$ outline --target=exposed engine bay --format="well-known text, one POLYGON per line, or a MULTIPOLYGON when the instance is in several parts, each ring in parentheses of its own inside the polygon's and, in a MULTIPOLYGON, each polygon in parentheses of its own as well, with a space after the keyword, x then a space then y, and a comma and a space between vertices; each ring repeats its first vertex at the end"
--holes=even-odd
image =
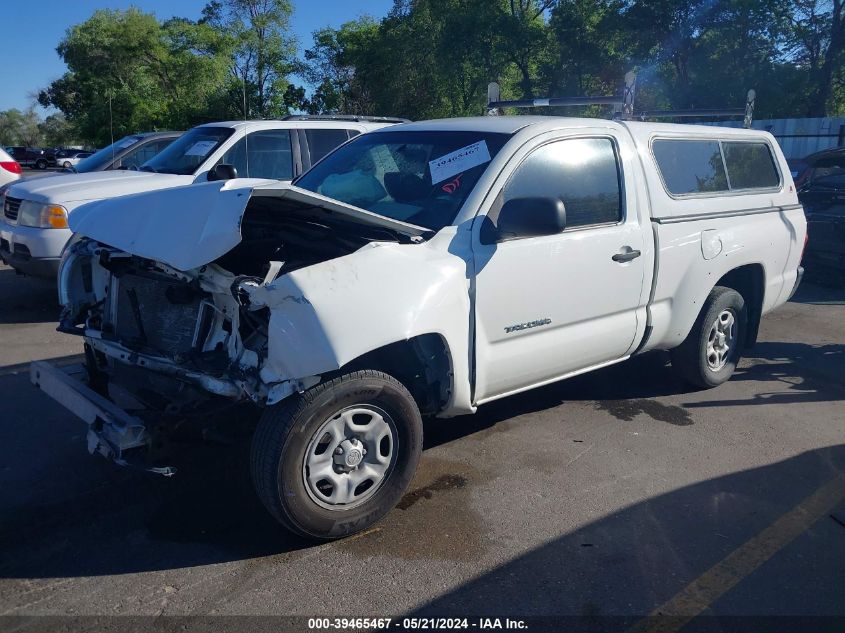
POLYGON ((175 472, 162 448, 177 437, 190 440, 226 435, 225 427, 237 435, 249 427, 231 408, 258 410, 305 391, 343 369, 375 367, 398 377, 413 391, 422 411, 436 413, 466 410, 464 403, 449 409, 454 393, 449 353, 440 332, 442 311, 468 313, 464 260, 440 255, 425 245, 432 232, 365 211, 289 185, 248 188, 210 183, 95 203, 77 210, 72 227, 76 234, 64 251, 59 273, 60 331, 84 337, 85 364, 64 370, 38 362, 30 367, 33 382, 88 423, 88 448, 116 462, 168 475, 175 472), (429 290, 421 295, 407 280, 414 277, 429 290), (422 311, 413 307, 421 303, 431 307, 422 311))
POLYGON ((240 244, 213 262, 194 270, 180 271, 166 264, 134 256, 89 239, 80 239, 69 247, 60 275, 60 294, 64 307, 58 330, 85 337, 87 382, 95 391, 129 411, 152 411, 170 416, 175 421, 202 414, 233 402, 246 400, 262 405, 277 401, 297 389, 310 387, 319 377, 301 383, 277 384, 263 380, 261 370, 268 354, 268 328, 270 309, 253 301, 251 292, 295 270, 349 254, 374 241, 399 242, 403 237, 383 228, 364 226, 329 214, 287 213, 278 198, 252 198, 243 217, 240 244))
POLYGON ((409 238, 379 227, 370 227, 328 214, 317 208, 309 210, 283 200, 267 197, 255 197, 249 203, 241 225, 242 241, 236 247, 215 261, 220 267, 237 275, 253 275, 264 279, 273 261, 283 262, 277 276, 286 274, 300 268, 339 257, 354 252, 371 241, 408 242, 409 238))
POLYGON ((297 269, 346 255, 373 241, 399 241, 395 233, 375 227, 366 227, 323 214, 318 218, 284 212, 275 198, 254 198, 243 217, 241 243, 211 264, 184 273, 160 262, 129 255, 93 241, 83 240, 73 245, 61 274, 64 309, 59 330, 85 336, 99 360, 95 369, 113 375, 115 364, 134 365, 158 371, 200 386, 203 390, 226 397, 247 397, 256 402, 266 401, 269 386, 261 382, 259 371, 267 353, 268 308, 252 303, 249 291, 297 269))

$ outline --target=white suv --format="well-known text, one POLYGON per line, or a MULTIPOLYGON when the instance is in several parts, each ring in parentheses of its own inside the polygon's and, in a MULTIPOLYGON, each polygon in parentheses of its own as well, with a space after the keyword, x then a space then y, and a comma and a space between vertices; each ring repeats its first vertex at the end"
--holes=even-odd
POLYGON ((319 117, 293 116, 283 120, 211 123, 193 128, 145 163, 138 169, 62 175, 22 182, 8 188, 1 201, 3 212, 0 218, 0 259, 20 272, 36 276, 55 278, 62 250, 73 233, 68 227, 68 216, 76 207, 92 201, 235 176, 289 181, 305 171, 334 148, 359 134, 402 121, 378 117, 319 117), (234 169, 215 170, 218 165, 231 165, 234 169))

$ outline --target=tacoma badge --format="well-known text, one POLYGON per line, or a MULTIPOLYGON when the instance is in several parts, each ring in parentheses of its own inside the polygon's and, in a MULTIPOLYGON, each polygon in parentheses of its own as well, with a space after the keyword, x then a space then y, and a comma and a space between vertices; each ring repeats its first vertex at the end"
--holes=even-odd
POLYGON ((551 318, 545 318, 523 323, 517 324, 510 326, 506 326, 504 329, 506 333, 528 329, 541 326, 551 324, 551 318))

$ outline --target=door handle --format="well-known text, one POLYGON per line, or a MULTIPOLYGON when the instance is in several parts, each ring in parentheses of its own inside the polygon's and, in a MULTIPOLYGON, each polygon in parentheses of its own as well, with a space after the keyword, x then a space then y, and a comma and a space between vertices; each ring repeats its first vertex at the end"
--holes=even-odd
POLYGON ((619 263, 625 263, 630 261, 640 256, 642 251, 630 249, 616 254, 612 255, 612 260, 619 263))

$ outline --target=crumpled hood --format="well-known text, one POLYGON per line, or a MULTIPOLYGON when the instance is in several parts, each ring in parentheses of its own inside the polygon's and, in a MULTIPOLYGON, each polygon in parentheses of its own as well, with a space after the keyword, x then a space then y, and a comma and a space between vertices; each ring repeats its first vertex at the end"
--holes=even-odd
POLYGON ((68 203, 88 201, 190 184, 194 181, 194 176, 184 176, 127 170, 116 170, 78 174, 60 174, 24 180, 11 186, 7 193, 12 197, 44 203, 67 205, 68 203))
POLYGON ((224 182, 212 182, 143 193, 89 203, 78 208, 69 218, 70 228, 75 232, 131 254, 167 264, 178 270, 187 271, 212 262, 234 248, 241 240, 241 220, 251 196, 266 196, 283 198, 304 213, 334 213, 358 223, 385 228, 410 236, 420 236, 429 232, 425 229, 387 218, 337 201, 283 182, 254 179, 236 179, 224 182))

